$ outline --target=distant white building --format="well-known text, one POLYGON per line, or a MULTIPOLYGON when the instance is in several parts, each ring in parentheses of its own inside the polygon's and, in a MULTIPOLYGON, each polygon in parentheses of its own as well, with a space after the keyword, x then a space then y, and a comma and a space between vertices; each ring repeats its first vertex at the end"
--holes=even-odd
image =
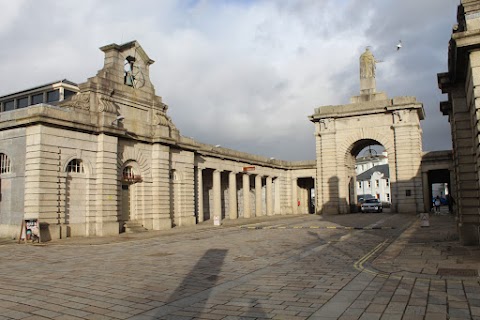
POLYGON ((358 158, 356 162, 356 171, 357 175, 356 180, 356 189, 357 199, 377 198, 382 202, 391 203, 391 198, 390 179, 387 153, 384 152, 380 155, 372 155, 358 158))
POLYGON ((382 154, 380 155, 374 155, 370 154, 367 156, 360 157, 356 159, 356 167, 355 165, 356 174, 358 175, 374 167, 379 165, 388 164, 388 159, 387 152, 382 152, 382 154))

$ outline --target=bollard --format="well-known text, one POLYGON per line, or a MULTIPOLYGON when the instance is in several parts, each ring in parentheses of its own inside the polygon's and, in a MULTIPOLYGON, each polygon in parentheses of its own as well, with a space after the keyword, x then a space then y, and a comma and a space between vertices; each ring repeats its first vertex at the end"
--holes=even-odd
POLYGON ((220 226, 221 224, 219 216, 214 216, 214 226, 220 226))
POLYGON ((429 221, 429 213, 427 212, 425 212, 420 214, 421 224, 420 224, 422 228, 424 227, 428 227, 430 226, 429 221))

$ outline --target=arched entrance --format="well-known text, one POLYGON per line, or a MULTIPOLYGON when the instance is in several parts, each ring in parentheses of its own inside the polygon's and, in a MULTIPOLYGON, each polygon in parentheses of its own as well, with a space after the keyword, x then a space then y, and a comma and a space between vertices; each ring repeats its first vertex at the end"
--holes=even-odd
POLYGON ((441 212, 451 212, 453 203, 451 195, 450 170, 446 169, 442 169, 438 170, 434 170, 428 171, 428 183, 430 206, 430 211, 433 206, 433 200, 438 197, 440 200, 440 208, 439 208, 441 212))
POLYGON ((121 233, 126 231, 127 223, 135 219, 135 215, 137 210, 136 205, 137 183, 141 181, 141 176, 139 175, 134 162, 128 162, 122 170, 121 187, 121 203, 120 214, 118 218, 121 233))
POLYGON ((378 199, 382 204, 385 212, 389 212, 391 207, 392 200, 390 171, 387 152, 381 143, 375 140, 367 139, 363 139, 353 144, 351 150, 346 156, 346 163, 350 164, 346 167, 349 169, 348 176, 348 189, 349 195, 348 200, 349 208, 349 212, 360 212, 360 207, 362 203, 371 199, 378 199))

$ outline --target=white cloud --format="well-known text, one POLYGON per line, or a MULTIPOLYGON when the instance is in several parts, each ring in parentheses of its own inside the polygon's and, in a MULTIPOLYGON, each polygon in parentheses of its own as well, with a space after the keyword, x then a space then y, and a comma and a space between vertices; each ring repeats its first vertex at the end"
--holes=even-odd
POLYGON ((451 25, 454 21, 457 0, 439 0, 411 1, 378 0, 367 2, 358 0, 290 1, 136 1, 134 6, 131 1, 14 1, 0 0, 3 7, 0 16, 0 40, 9 47, 1 53, 0 73, 9 75, 9 81, 0 87, 2 94, 62 78, 83 82, 101 68, 103 58, 98 46, 137 39, 155 62, 149 73, 158 93, 170 107, 169 111, 182 133, 202 141, 226 146, 248 152, 286 159, 314 159, 313 127, 307 118, 320 105, 347 103, 350 96, 358 94, 358 58, 365 46, 371 45, 377 58, 386 59, 378 68, 377 87, 391 95, 417 95, 433 115, 424 128, 425 139, 429 139, 428 128, 444 127, 446 132, 440 143, 427 143, 434 148, 449 148, 447 120, 435 112, 441 97, 434 81, 436 73, 446 70, 446 49, 451 25), (400 37, 406 44, 399 56, 393 49, 400 37))

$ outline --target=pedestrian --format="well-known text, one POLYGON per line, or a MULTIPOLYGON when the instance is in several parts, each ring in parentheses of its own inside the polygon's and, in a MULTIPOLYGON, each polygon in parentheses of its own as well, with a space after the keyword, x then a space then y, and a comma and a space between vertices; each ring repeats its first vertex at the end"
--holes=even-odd
POLYGON ((434 201, 435 211, 438 215, 440 212, 440 207, 441 203, 440 198, 441 197, 437 196, 434 201))

